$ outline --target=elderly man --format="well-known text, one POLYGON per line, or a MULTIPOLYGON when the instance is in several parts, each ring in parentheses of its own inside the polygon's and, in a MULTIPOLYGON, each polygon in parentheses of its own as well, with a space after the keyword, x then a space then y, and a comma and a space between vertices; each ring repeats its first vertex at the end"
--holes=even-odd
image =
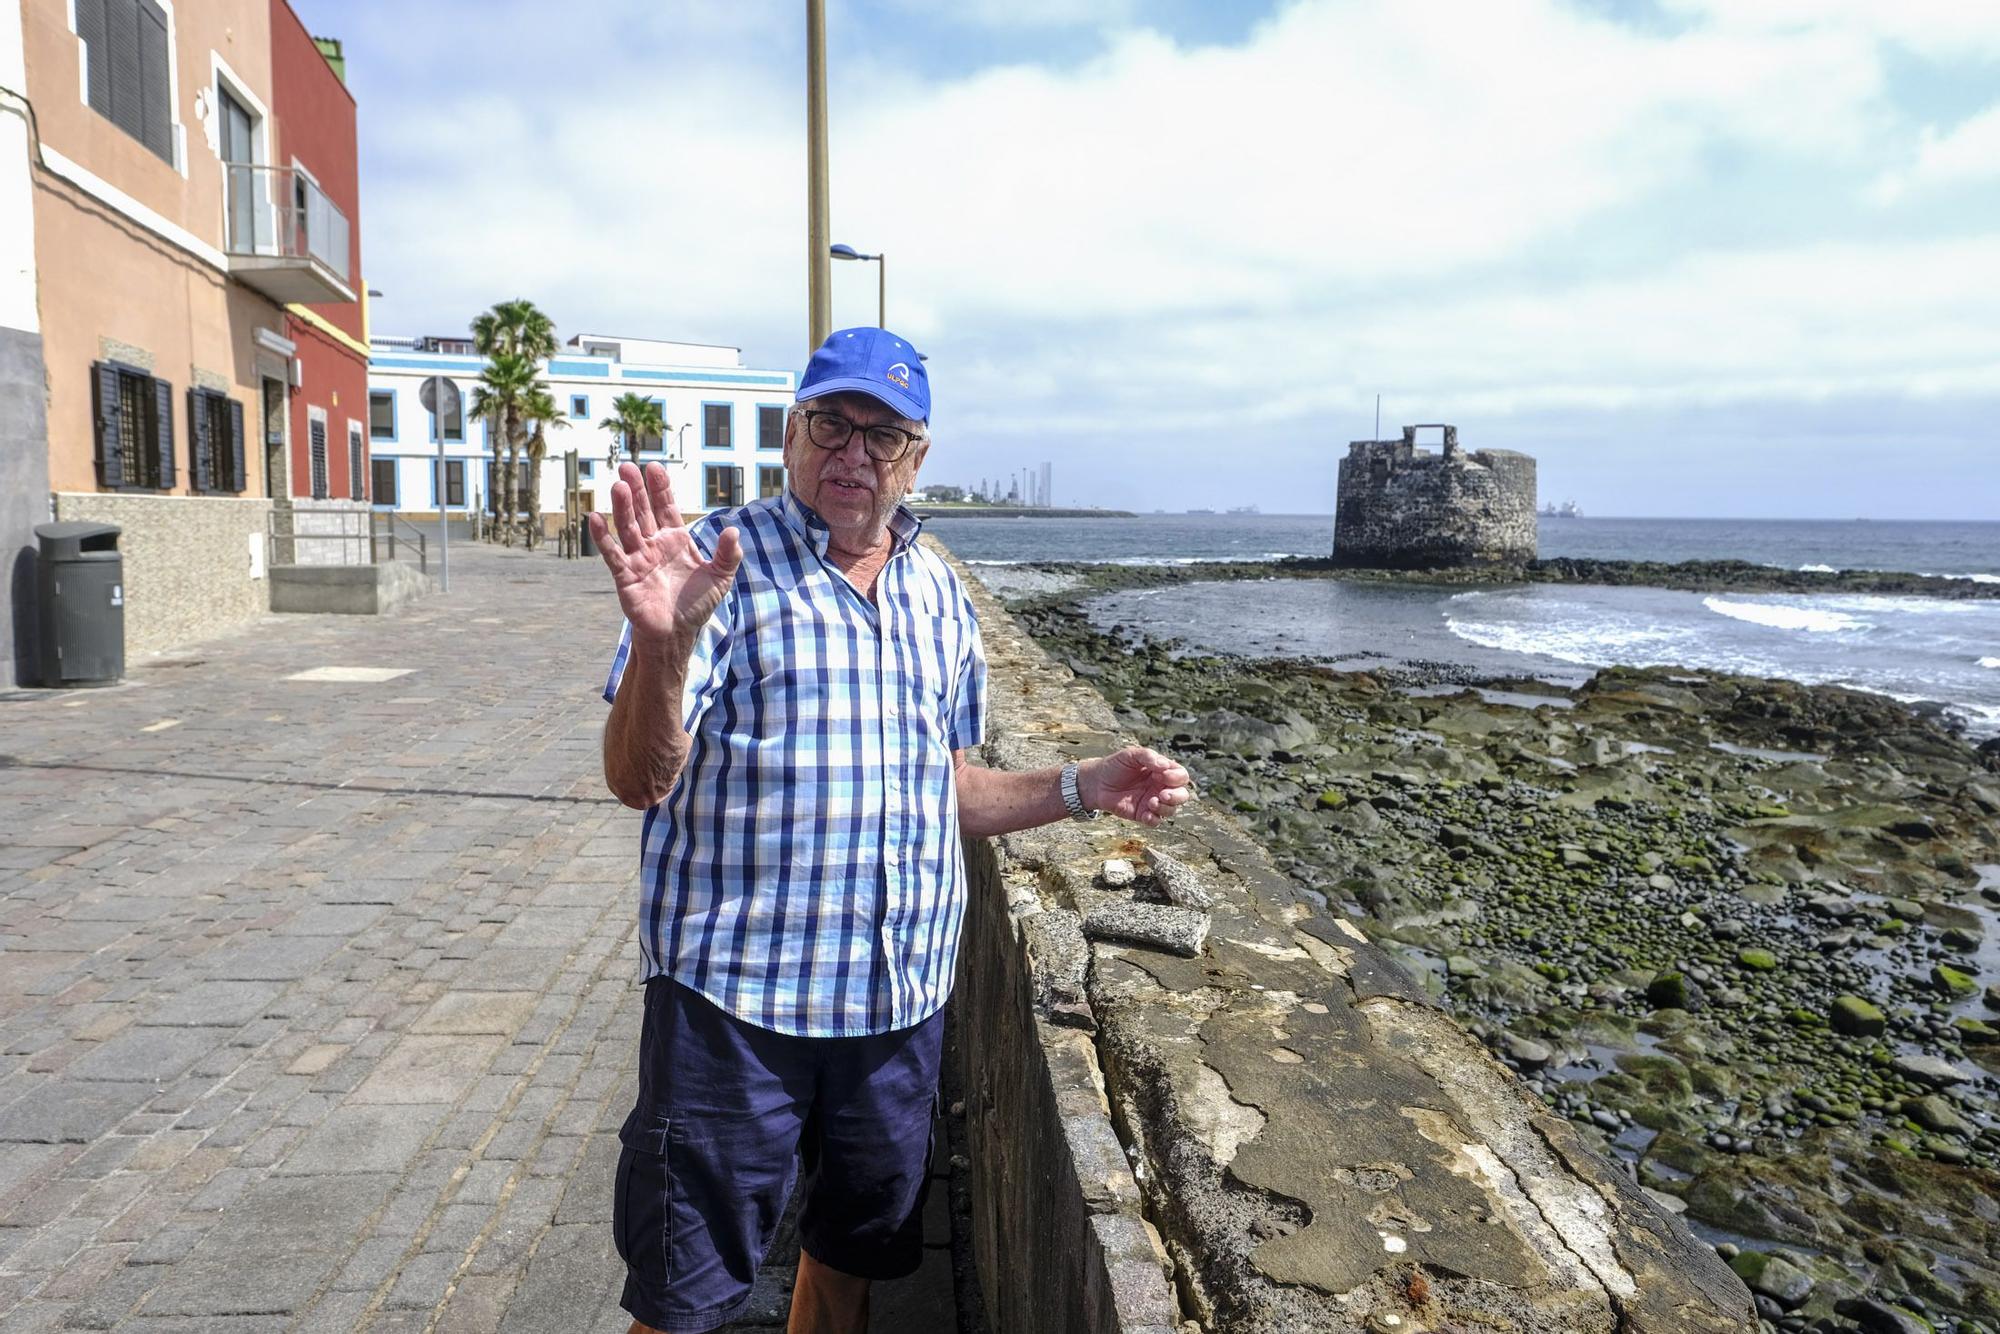
POLYGON ((1150 826, 1188 799, 1183 768, 1144 748, 1034 773, 998 773, 966 762, 985 722, 985 666, 975 611, 950 566, 916 543, 919 523, 901 503, 928 453, 929 385, 915 349, 884 329, 836 331, 811 358, 785 425, 786 493, 684 525, 663 467, 623 465, 611 491, 616 540, 601 515, 590 520, 627 620, 604 692, 612 706, 603 744, 607 785, 627 805, 644 811, 640 914, 646 985, 638 1099, 622 1130, 613 1231, 628 1274, 621 1301, 638 1331, 709 1331, 741 1310, 802 1163, 805 1185, 791 1331, 863 1331, 869 1282, 916 1269, 946 1000, 952 984, 966 889, 960 841, 1106 811, 1150 826))

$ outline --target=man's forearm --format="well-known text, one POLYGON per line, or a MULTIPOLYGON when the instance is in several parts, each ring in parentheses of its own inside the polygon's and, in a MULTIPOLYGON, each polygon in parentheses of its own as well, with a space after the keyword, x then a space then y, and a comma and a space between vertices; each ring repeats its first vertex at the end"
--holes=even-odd
MULTIPOLYGON (((1045 825, 1069 817, 1060 792, 1060 766, 1025 772, 988 769, 967 763, 956 768, 961 833, 968 837, 987 837, 1045 825)), ((1082 761, 1085 767, 1096 761, 1082 761)))
POLYGON ((683 724, 683 694, 693 641, 645 644, 634 638, 606 726, 603 759, 607 786, 622 803, 636 809, 647 809, 665 798, 678 778, 691 746, 683 724))

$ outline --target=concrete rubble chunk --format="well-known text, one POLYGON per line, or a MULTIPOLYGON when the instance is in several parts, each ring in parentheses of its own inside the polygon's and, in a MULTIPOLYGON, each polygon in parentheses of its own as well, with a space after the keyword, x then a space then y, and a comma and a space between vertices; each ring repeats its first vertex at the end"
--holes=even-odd
POLYGON ((1201 954, 1210 926, 1208 913, 1177 906, 1123 902, 1106 904, 1092 910, 1083 922, 1084 933, 1091 939, 1118 941, 1149 946, 1185 957, 1194 957, 1201 954))
POLYGON ((1113 858, 1104 860, 1101 869, 1101 877, 1104 884, 1111 888, 1122 888, 1130 886, 1136 878, 1136 871, 1132 863, 1124 858, 1113 858))
POLYGON ((1164 894, 1174 904, 1184 908, 1205 911, 1214 905, 1215 897, 1199 874, 1192 867, 1168 854, 1149 847, 1145 853, 1146 860, 1164 894))

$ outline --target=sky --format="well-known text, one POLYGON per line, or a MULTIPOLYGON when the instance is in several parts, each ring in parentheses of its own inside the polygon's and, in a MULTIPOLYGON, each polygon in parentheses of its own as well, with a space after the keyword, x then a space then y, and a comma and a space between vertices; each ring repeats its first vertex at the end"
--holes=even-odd
MULTIPOLYGON (((1408 423, 1455 422, 1465 446, 1522 449, 1539 458, 1542 495, 1603 515, 2000 519, 2000 5, 1982 0, 1034 0, 827 0, 832 239, 887 256, 887 323, 930 357, 934 445, 919 482, 972 482, 1051 461, 1056 503, 1329 513, 1346 442, 1408 423)), ((499 299, 531 297, 560 329, 739 345, 749 366, 800 369, 807 354, 804 8, 797 0, 292 0, 313 32, 342 37, 359 109, 364 267, 377 333, 451 333, 499 299)), ((875 321, 876 266, 833 264, 835 327, 875 321)))

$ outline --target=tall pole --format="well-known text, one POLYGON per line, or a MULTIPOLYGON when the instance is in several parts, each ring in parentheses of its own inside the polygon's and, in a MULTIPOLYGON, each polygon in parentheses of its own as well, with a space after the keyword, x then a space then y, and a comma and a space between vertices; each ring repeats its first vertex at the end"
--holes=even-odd
POLYGON ((809 354, 820 346, 831 332, 831 307, 824 0, 807 0, 808 114, 808 184, 809 354))
POLYGON ((1380 410, 1381 396, 1379 392, 1376 396, 1374 433, 1372 438, 1379 441, 1381 437, 1380 430, 1380 410))
POLYGON ((886 256, 879 253, 876 257, 878 265, 878 328, 886 329, 885 307, 886 303, 886 256))

